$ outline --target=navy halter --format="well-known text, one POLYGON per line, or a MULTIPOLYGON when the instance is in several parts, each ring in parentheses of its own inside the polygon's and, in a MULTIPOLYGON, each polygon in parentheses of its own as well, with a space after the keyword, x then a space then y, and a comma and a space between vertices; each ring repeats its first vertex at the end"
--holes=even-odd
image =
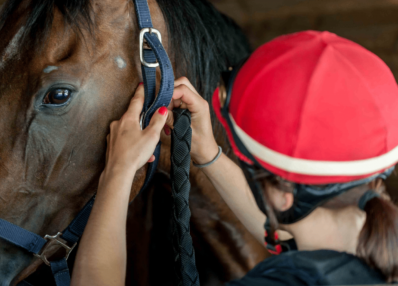
MULTIPOLYGON (((161 37, 160 32, 153 28, 147 0, 135 0, 135 5, 138 22, 138 25, 141 31, 140 36, 140 55, 143 79, 145 90, 145 99, 143 111, 141 118, 141 128, 147 127, 154 112, 159 108, 163 106, 168 106, 171 100, 174 88, 174 75, 171 63, 161 42, 161 37), (156 97, 156 67, 159 66, 162 75, 159 93, 156 97), (144 40, 151 49, 143 48, 144 40)), ((64 231, 53 236, 47 235, 43 238, 36 234, 24 229, 5 220, 0 219, 0 238, 22 248, 43 260, 43 262, 51 267, 57 286, 70 286, 70 275, 67 263, 67 259, 81 237, 83 233, 89 217, 95 200, 95 194, 64 231), (55 244, 65 249, 66 253, 65 257, 56 261, 49 261, 46 255, 46 251, 49 246, 53 246, 55 244)), ((149 165, 146 178, 141 191, 147 187, 157 167, 161 146, 159 141, 154 153, 157 160, 149 165)), ((28 282, 24 281, 17 285, 30 285, 28 282)))

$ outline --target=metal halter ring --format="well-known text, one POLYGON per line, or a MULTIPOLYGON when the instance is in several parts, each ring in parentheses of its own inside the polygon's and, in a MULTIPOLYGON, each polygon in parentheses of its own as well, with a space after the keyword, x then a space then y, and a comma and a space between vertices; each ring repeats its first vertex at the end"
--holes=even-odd
POLYGON ((144 37, 145 33, 154 33, 158 38, 161 43, 162 43, 162 39, 161 34, 157 29, 151 28, 145 28, 141 30, 139 38, 140 54, 140 59, 142 64, 147 67, 154 68, 155 68, 159 66, 159 63, 158 62, 154 63, 147 63, 144 59, 143 52, 144 46, 143 48, 144 42, 144 37))
POLYGON ((73 250, 77 244, 78 243, 76 243, 70 247, 67 245, 61 237, 62 233, 59 232, 54 236, 47 235, 43 238, 48 241, 45 245, 40 252, 40 254, 34 254, 35 257, 42 259, 45 264, 49 266, 51 266, 46 256, 47 249, 55 244, 60 246, 65 249, 66 253, 65 258, 66 261, 73 250))

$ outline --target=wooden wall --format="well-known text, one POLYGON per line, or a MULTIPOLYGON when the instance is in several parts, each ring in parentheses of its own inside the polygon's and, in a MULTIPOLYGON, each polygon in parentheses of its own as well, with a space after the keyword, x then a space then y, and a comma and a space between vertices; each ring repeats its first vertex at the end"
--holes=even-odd
POLYGON ((212 0, 215 6, 221 11, 232 17, 245 31, 254 47, 258 46, 280 35, 305 30, 328 30, 358 43, 380 56, 390 67, 396 76, 398 76, 398 0, 276 0, 212 0))

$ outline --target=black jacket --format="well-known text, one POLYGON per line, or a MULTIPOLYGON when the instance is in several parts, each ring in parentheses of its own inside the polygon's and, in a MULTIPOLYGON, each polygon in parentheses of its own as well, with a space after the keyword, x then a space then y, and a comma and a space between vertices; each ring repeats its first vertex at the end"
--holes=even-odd
POLYGON ((227 286, 257 286, 270 285, 274 286, 285 285, 348 285, 385 284, 385 281, 379 272, 371 268, 358 257, 345 253, 328 250, 320 250, 316 251, 291 251, 283 253, 280 255, 269 258, 260 263, 245 276, 241 279, 230 282, 227 286))

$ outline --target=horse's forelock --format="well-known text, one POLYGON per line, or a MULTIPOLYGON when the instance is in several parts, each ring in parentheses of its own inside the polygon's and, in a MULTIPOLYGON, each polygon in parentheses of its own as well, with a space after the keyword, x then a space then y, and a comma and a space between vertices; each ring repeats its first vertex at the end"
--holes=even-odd
POLYGON ((6 24, 9 21, 15 22, 14 15, 22 5, 27 13, 23 31, 19 38, 19 53, 23 47, 32 46, 41 47, 45 41, 46 37, 51 29, 53 22, 55 9, 58 9, 63 16, 66 24, 67 24, 77 31, 88 30, 91 32, 93 24, 91 17, 91 0, 70 0, 66 1, 62 0, 6 0, 2 7, 0 5, 0 34, 3 29, 7 29, 6 24))
MULTIPOLYGON (((176 77, 186 76, 193 84, 197 90, 208 102, 211 106, 211 97, 220 79, 221 72, 226 71, 229 67, 234 66, 249 56, 251 49, 247 39, 241 30, 232 20, 215 9, 212 4, 205 0, 156 0, 164 16, 167 25, 169 38, 169 52, 175 64, 175 71, 176 77)), ((211 107, 211 111, 214 132, 217 137, 226 139, 224 132, 216 118, 215 113, 211 107)))
POLYGON ((1 54, 0 52, 0 70, 2 70, 6 65, 7 61, 8 61, 16 57, 18 57, 19 53, 20 46, 20 42, 24 32, 24 26, 19 29, 19 30, 8 44, 5 49, 1 54))

